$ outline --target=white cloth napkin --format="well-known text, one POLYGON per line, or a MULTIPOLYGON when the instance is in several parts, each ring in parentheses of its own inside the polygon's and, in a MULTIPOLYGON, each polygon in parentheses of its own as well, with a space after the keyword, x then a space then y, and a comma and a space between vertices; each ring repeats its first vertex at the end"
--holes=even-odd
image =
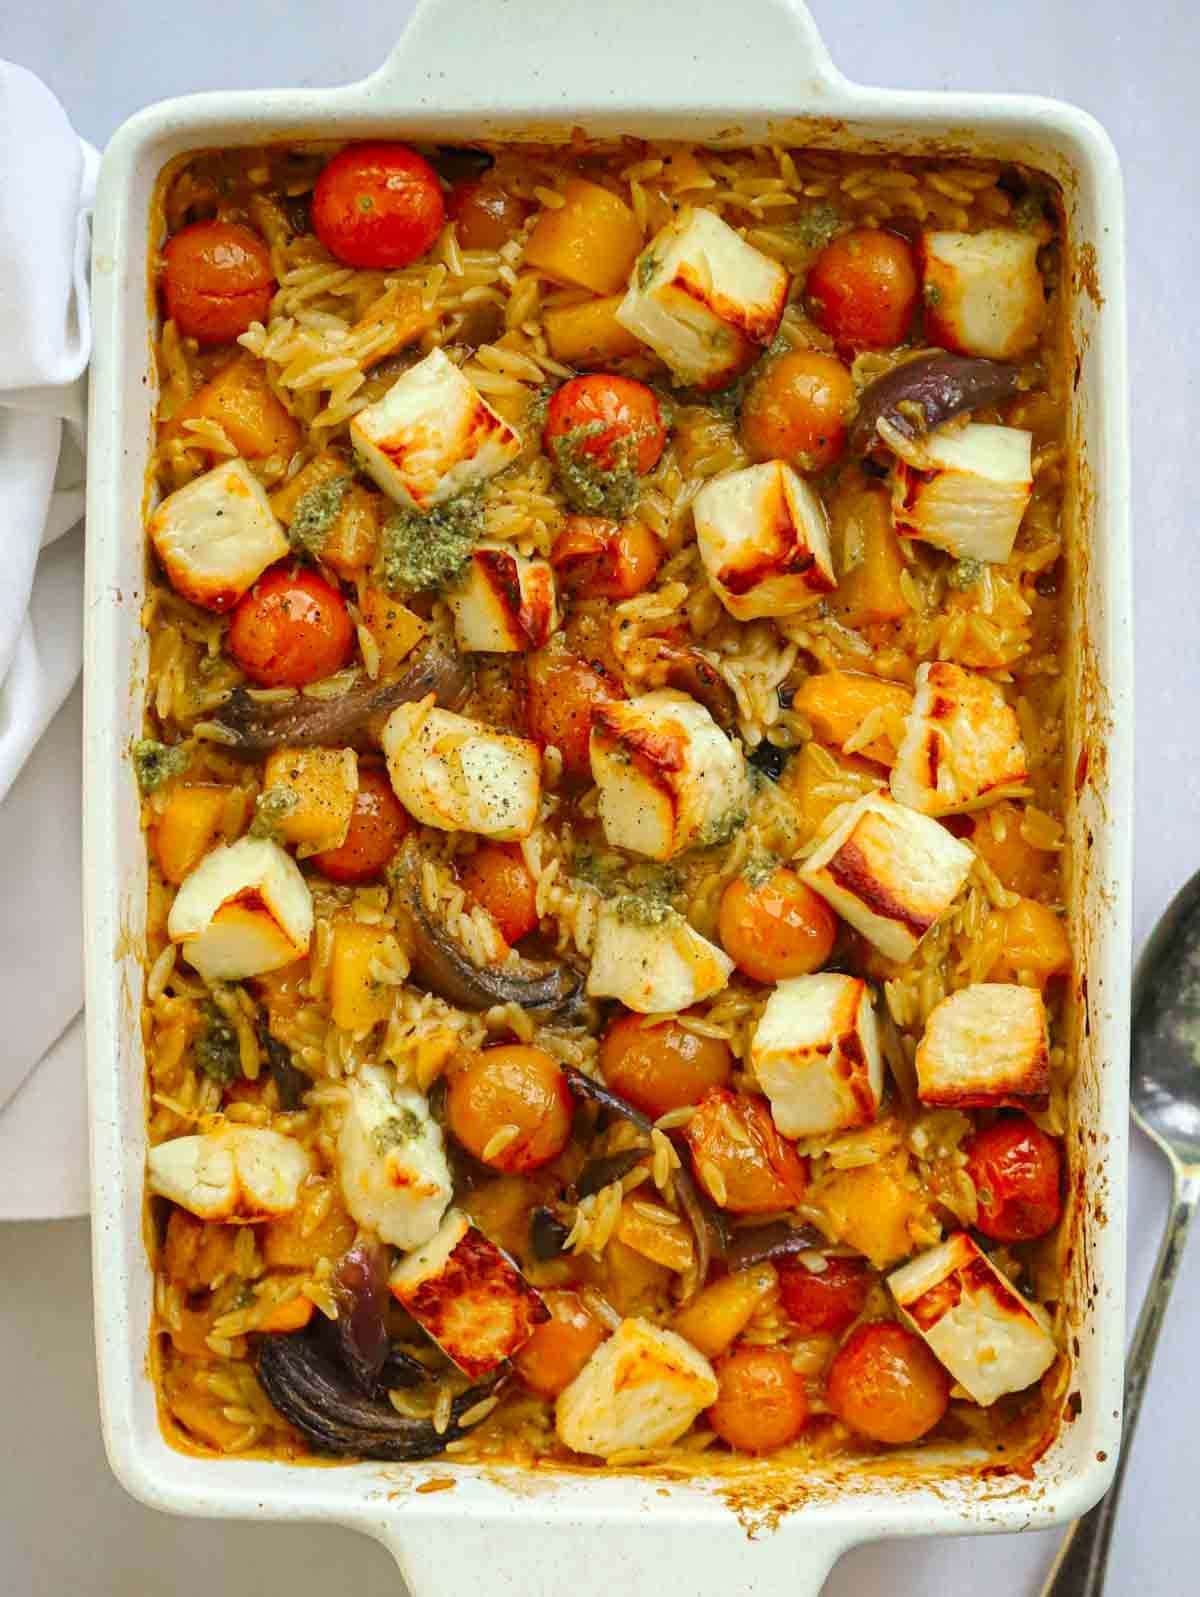
POLYGON ((5 1018, 4 1046, 0 1051, 0 1218, 55 1217, 87 1211, 82 1027, 79 694, 66 703, 81 666, 84 374, 90 352, 87 279, 89 218, 99 157, 73 131, 61 106, 36 76, 0 60, 0 517, 4 554, 0 593, 0 1006, 5 1018))

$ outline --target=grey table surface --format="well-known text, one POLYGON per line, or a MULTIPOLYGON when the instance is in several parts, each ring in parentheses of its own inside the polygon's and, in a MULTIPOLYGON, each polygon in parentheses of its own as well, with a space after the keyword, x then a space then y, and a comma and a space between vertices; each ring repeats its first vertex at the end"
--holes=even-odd
MULTIPOLYGON (((1195 279, 1200 243, 1200 146, 1195 64, 1200 48, 1200 6, 1107 0, 909 0, 902 11, 877 0, 810 0, 837 65, 859 81, 906 87, 1027 91, 1074 100, 1106 123, 1124 162, 1128 203, 1138 692, 1135 941, 1139 945, 1173 892, 1200 862, 1200 768, 1191 745, 1200 693, 1199 561, 1184 467, 1195 452, 1192 381, 1200 361, 1195 279)), ((394 1594, 400 1582, 384 1551, 366 1539, 336 1530, 186 1522, 157 1515, 128 1500, 107 1469, 98 1431, 90 1317, 87 1222, 0 1226, 0 1406, 7 1444, 0 1472, 0 1592, 17 1596, 250 1597, 267 1589, 297 1597, 394 1594)), ((330 84, 359 77, 378 64, 403 27, 411 0, 346 8, 323 0, 38 0, 0 0, 0 54, 38 72, 62 99, 79 131, 99 145, 138 107, 171 95, 216 88, 330 84)), ((1152 1597, 1193 1587, 1200 1539, 1193 1499, 1197 1391, 1191 1354, 1200 1325, 1200 1251, 1186 1264, 1143 1415, 1119 1524, 1108 1590, 1152 1597)), ((1035 1593, 1056 1545, 1056 1532, 1035 1535, 868 1545, 845 1556, 826 1585, 828 1597, 969 1589, 978 1597, 1022 1597, 1035 1593)), ((1166 1177, 1147 1147, 1136 1138, 1131 1168, 1130 1293, 1138 1301, 1156 1248, 1166 1195, 1166 1177)), ((686 0, 658 0, 679 5, 681 37, 687 28, 686 0)))

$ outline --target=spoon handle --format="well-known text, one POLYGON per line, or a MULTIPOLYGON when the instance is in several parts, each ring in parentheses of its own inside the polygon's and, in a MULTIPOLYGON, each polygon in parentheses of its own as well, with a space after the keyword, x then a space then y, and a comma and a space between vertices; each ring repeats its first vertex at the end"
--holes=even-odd
POLYGON ((1200 1172, 1175 1166, 1172 1208, 1127 1359, 1125 1383, 1123 1438, 1113 1482, 1100 1502, 1073 1524, 1066 1536, 1040 1597, 1100 1597, 1104 1586, 1109 1545, 1118 1509, 1119 1495, 1154 1351, 1184 1250, 1188 1228, 1200 1199, 1200 1172))

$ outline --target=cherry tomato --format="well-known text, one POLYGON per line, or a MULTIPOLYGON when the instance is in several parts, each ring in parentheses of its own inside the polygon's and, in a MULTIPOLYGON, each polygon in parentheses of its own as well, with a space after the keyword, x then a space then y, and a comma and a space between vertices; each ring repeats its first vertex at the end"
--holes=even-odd
POLYGON ((909 1443, 924 1435, 942 1419, 948 1405, 951 1381, 946 1371, 917 1334, 893 1322, 877 1321, 858 1327, 837 1352, 828 1372, 825 1398, 831 1410, 850 1428, 874 1441, 892 1444, 909 1443))
POLYGON ((838 347, 850 351, 892 349, 907 337, 918 298, 918 279, 912 249, 901 236, 882 229, 860 228, 836 237, 820 252, 809 271, 806 288, 810 311, 819 326, 833 338, 838 347))
POLYGON ((513 1357, 513 1364, 522 1381, 536 1394, 546 1399, 553 1399, 577 1376, 591 1355, 607 1335, 605 1327, 589 1313, 578 1294, 571 1290, 552 1290, 541 1293, 551 1317, 537 1326, 529 1340, 513 1357))
POLYGON ((269 251, 264 241, 247 226, 216 221, 204 221, 185 226, 168 241, 164 250, 163 298, 167 317, 175 322, 180 333, 196 339, 204 348, 232 342, 255 321, 266 322, 275 286, 269 251))
POLYGON ((802 1199, 807 1183, 807 1168, 791 1144, 779 1135, 764 1099, 748 1097, 719 1086, 707 1092, 683 1132, 689 1148, 697 1181, 717 1205, 736 1213, 759 1213, 792 1208, 802 1199))
POLYGON ((757 1454, 774 1451, 797 1439, 808 1419, 808 1402, 803 1376, 794 1368, 789 1354, 783 1348, 747 1346, 735 1350, 717 1362, 718 1398, 708 1411, 709 1424, 724 1441, 740 1451, 757 1454))
POLYGON ((810 1269, 798 1259, 782 1259, 777 1264, 782 1306, 793 1323, 812 1334, 840 1335, 861 1313, 870 1289, 870 1276, 864 1261, 847 1257, 831 1256, 826 1259, 826 1268, 819 1272, 810 1269))
POLYGON ((359 883, 375 878, 390 861, 411 826, 409 815, 396 797, 386 771, 360 762, 357 793, 346 838, 338 847, 313 855, 311 863, 321 874, 338 883, 359 883))
POLYGON ((655 467, 665 447, 666 433, 656 395, 645 384, 623 376, 599 373, 574 378, 561 385, 550 401, 543 436, 545 450, 554 459, 554 440, 569 439, 573 455, 585 457, 596 469, 605 472, 631 468, 642 476, 655 467))
POLYGON ((658 540, 644 523, 635 519, 618 522, 602 517, 583 515, 569 515, 549 557, 562 587, 574 597, 622 599, 633 597, 649 586, 657 572, 661 557, 658 540))
POLYGON ((469 896, 489 912, 506 941, 512 945, 537 927, 539 918, 536 906, 536 884, 524 861, 519 845, 512 843, 487 843, 480 846, 467 862, 462 873, 462 885, 469 896))
POLYGON ((569 1140, 574 1104, 563 1073, 551 1055, 527 1045, 502 1045, 465 1057, 448 1077, 447 1112, 450 1131, 467 1150, 491 1168, 512 1174, 534 1169, 557 1157, 569 1140), (517 1135, 488 1153, 498 1133, 515 1126, 517 1135))
POLYGON ((496 183, 485 181, 459 183, 452 189, 446 203, 447 214, 457 225, 458 242, 463 249, 497 251, 521 228, 528 212, 526 204, 496 183))
POLYGON ((442 191, 435 172, 418 153, 402 143, 370 142, 350 145, 332 158, 320 174, 312 198, 312 223, 318 238, 334 257, 348 266, 380 269, 405 267, 425 253, 435 241, 445 220, 442 191))
POLYGON ((834 464, 843 454, 848 419, 854 407, 854 388, 848 369, 834 357, 814 350, 797 350, 769 362, 750 385, 742 410, 741 423, 743 441, 752 458, 759 461, 783 460, 803 471, 816 471, 834 464))
POLYGON ((976 1188, 978 1200, 977 1228, 986 1236, 1001 1242, 1025 1242, 1045 1235, 1058 1224, 1062 1211, 1062 1161, 1059 1143, 1022 1113, 1003 1116, 966 1143, 967 1172, 976 1188))
POLYGON ((348 610, 339 590, 315 572, 279 565, 268 570, 240 600, 233 612, 228 644, 239 666, 251 680, 261 687, 299 687, 331 675, 347 663, 356 639, 348 610))
POLYGON ((647 1026, 643 1015, 625 1014, 610 1026, 600 1045, 599 1061, 603 1078, 614 1091, 653 1118, 698 1102, 710 1088, 724 1085, 732 1071, 733 1057, 728 1044, 721 1039, 699 1036, 673 1020, 647 1026))
POLYGON ((589 744, 593 714, 597 705, 624 697, 619 685, 575 656, 561 649, 547 649, 530 656, 527 668, 529 733, 542 746, 553 745, 560 750, 565 774, 574 778, 590 777, 589 744))
POLYGON ((770 983, 814 972, 829 959, 836 934, 836 918, 824 900, 803 882, 793 870, 781 866, 761 886, 753 886, 743 877, 737 877, 724 889, 719 910, 718 928, 722 946, 742 971, 756 981, 770 983))

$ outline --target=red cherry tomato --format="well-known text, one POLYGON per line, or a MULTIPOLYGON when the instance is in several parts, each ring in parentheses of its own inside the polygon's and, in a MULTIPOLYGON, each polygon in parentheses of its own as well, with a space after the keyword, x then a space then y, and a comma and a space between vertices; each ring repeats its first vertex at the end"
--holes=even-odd
POLYGON ((690 1151, 695 1178, 706 1194, 721 1207, 735 1213, 751 1214, 793 1208, 802 1200, 808 1181, 808 1164, 797 1153, 793 1144, 780 1137, 765 1100, 717 1087, 706 1093, 682 1133, 690 1151))
POLYGON ((559 1156, 570 1137, 574 1103, 562 1070, 551 1056, 534 1046, 504 1045, 461 1056, 450 1072, 446 1102, 447 1120, 455 1138, 478 1159, 501 1172, 518 1173, 533 1170, 559 1156), (501 1131, 508 1134, 498 1146, 494 1140, 501 1131))
POLYGON ((978 1200, 977 1228, 987 1237, 1003 1242, 1025 1242, 1045 1235, 1056 1226, 1062 1214, 1062 1161, 1059 1143, 1021 1113, 1001 1118, 966 1143, 967 1171, 976 1188, 978 1200))
POLYGON ((312 222, 319 239, 334 257, 351 267, 382 269, 404 267, 431 248, 443 224, 445 210, 441 187, 433 169, 416 151, 400 143, 372 142, 350 145, 332 158, 320 175, 313 194, 312 222))
POLYGON ((550 401, 543 436, 544 446, 553 459, 555 439, 567 439, 572 457, 584 457, 600 472, 632 468, 641 476, 655 467, 665 446, 666 433, 656 395, 642 382, 616 375, 599 373, 571 379, 560 387, 550 401))
POLYGON ((874 1441, 900 1445, 917 1440, 941 1420, 948 1405, 951 1379, 919 1335, 897 1324, 877 1321, 858 1327, 836 1353, 827 1377, 826 1400, 831 1410, 850 1428, 874 1441))
POLYGON ((839 1335, 862 1313, 870 1288, 870 1276, 863 1260, 833 1256, 826 1259, 826 1268, 820 1272, 811 1270, 798 1259, 782 1259, 778 1264, 781 1301, 786 1314, 796 1325, 813 1334, 839 1335))
POLYGON ((358 777, 359 785, 346 837, 339 847, 313 855, 311 864, 330 880, 340 883, 359 883, 376 877, 392 858, 411 825, 409 816, 395 795, 386 771, 360 763, 358 777))
POLYGON ((892 349, 906 339, 918 299, 918 278, 912 249, 902 237, 882 229, 860 228, 836 237, 820 252, 809 271, 806 288, 810 311, 820 327, 832 337, 839 348, 851 351, 892 349))
POLYGON ((528 702, 527 709, 529 735, 542 747, 552 744, 560 750, 565 774, 573 779, 590 776, 589 742, 593 716, 597 706, 625 696, 618 684, 566 650, 553 648, 543 650, 529 657, 527 668, 528 702))
POLYGON ((742 1347, 734 1350, 717 1363, 718 1398, 707 1412, 710 1425, 724 1441, 737 1450, 755 1454, 769 1453, 795 1440, 803 1430, 808 1417, 807 1393, 803 1376, 794 1368, 786 1349, 770 1347, 742 1347))
POLYGON ((470 250, 499 250, 522 225, 528 212, 527 204, 495 183, 477 181, 457 184, 451 191, 446 206, 448 216, 457 224, 457 235, 460 247, 470 250))
POLYGON ((488 911, 506 941, 512 945, 538 926, 539 920, 536 904, 536 884, 525 862, 519 845, 514 843, 485 843, 469 858, 462 872, 462 885, 468 895, 488 911))
POLYGON ((348 662, 355 640, 354 628, 340 591, 317 573, 279 565, 266 572, 243 597, 234 610, 229 635, 229 648, 240 667, 253 682, 262 687, 300 687, 333 674, 348 662))
POLYGON ((247 226, 208 220, 184 227, 169 240, 164 249, 163 299, 167 317, 174 321, 180 332, 207 347, 231 343, 255 321, 266 321, 275 287, 269 252, 263 240, 247 226))
POLYGON ((644 523, 635 519, 618 522, 602 517, 570 514, 549 555, 561 587, 574 597, 624 599, 633 597, 652 583, 661 562, 661 551, 656 537, 644 523))

